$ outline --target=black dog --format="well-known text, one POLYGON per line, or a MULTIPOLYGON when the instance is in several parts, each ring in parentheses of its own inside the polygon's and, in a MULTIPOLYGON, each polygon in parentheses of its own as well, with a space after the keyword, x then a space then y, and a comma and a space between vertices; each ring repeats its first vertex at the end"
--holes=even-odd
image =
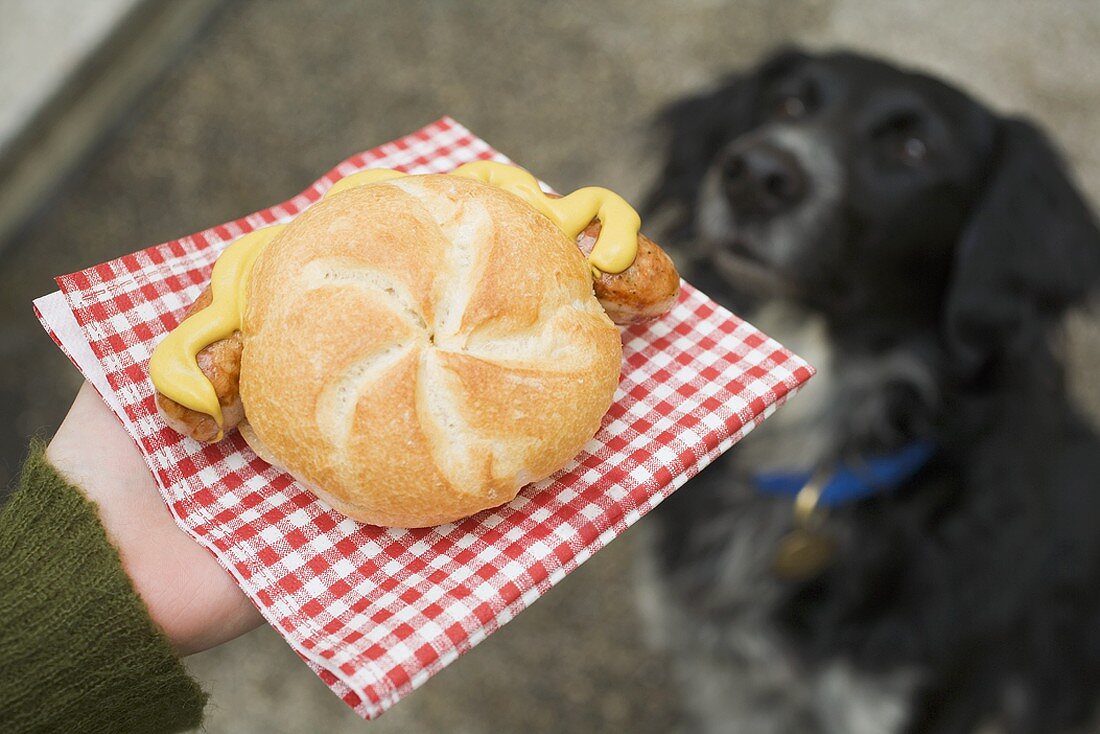
POLYGON ((786 52, 702 95, 675 104, 663 116, 672 133, 667 163, 650 207, 676 216, 673 231, 687 254, 687 278, 815 363, 820 373, 787 407, 660 508, 646 600, 676 657, 687 700, 700 729, 718 732, 970 732, 989 725, 1008 732, 1059 732, 1088 721, 1100 691, 1100 443, 1067 401, 1057 337, 1066 310, 1083 302, 1100 276, 1100 231, 1045 137, 1025 121, 1003 118, 942 82, 861 56, 786 52), (831 510, 822 528, 829 540, 802 578, 783 580, 772 570, 778 548, 792 521, 792 498, 761 492, 759 474, 781 470, 857 468, 917 444, 932 453, 891 485, 831 510))

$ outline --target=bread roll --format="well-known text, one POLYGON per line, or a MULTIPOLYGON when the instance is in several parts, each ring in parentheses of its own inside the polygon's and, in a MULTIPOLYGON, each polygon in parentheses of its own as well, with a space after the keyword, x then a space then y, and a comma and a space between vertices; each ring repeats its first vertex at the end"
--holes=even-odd
POLYGON ((612 400, 621 367, 620 335, 594 296, 589 268, 574 242, 522 200, 495 187, 460 177, 426 174, 346 190, 316 204, 293 221, 260 255, 252 274, 244 322, 240 390, 249 422, 241 432, 261 456, 288 471, 338 510, 355 519, 384 526, 423 527, 452 521, 512 500, 522 486, 561 469, 595 433, 612 400))

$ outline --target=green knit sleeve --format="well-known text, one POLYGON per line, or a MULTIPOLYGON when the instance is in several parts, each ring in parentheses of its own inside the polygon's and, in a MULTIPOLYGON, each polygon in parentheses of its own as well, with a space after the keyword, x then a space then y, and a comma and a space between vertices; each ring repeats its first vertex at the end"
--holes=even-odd
POLYGON ((207 697, 175 656, 166 638, 154 625, 124 571, 119 556, 99 522, 96 506, 62 478, 46 460, 43 446, 36 443, 24 467, 20 485, 0 513, 0 732, 174 732, 199 726, 207 697))

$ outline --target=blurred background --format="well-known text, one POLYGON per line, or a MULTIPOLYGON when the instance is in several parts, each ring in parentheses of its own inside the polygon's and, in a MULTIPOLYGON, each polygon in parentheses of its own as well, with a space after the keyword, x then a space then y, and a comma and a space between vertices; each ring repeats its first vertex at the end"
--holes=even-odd
MULTIPOLYGON (((661 105, 708 84, 719 74, 749 65, 777 45, 794 42, 817 48, 845 46, 880 54, 942 75, 1003 111, 1017 111, 1038 120, 1058 141, 1092 203, 1100 197, 1100 4, 1093 0, 1056 2, 852 0, 485 2, 262 0, 40 0, 0 0, 0 330, 0 475, 5 486, 18 468, 30 436, 52 434, 79 384, 78 375, 35 322, 29 302, 54 288, 51 277, 253 212, 297 193, 337 161, 448 114, 563 191, 597 182, 636 200, 652 180, 659 162, 649 122, 661 105)), ((513 622, 369 727, 376 732, 676 731, 682 718, 665 660, 645 645, 631 592, 633 534, 627 533, 513 622)), ((303 665, 275 633, 264 628, 222 648, 192 658, 188 665, 213 695, 206 728, 211 732, 353 731, 366 726, 303 665)), ((1083 336, 1071 350, 1079 397, 1097 413, 1100 400, 1080 381, 1100 355, 1083 336)))

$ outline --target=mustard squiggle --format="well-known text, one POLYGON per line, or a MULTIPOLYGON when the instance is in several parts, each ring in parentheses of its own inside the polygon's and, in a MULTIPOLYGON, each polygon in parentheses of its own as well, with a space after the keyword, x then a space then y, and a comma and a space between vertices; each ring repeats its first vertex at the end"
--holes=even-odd
MULTIPOLYGON (((212 416, 219 426, 223 425, 222 411, 213 386, 197 364, 197 354, 211 343, 229 337, 242 326, 251 269, 258 255, 287 225, 273 225, 245 235, 228 247, 216 262, 211 278, 212 303, 185 320, 163 339, 153 352, 149 367, 151 378, 157 390, 184 407, 212 416)), ((636 258, 640 218, 634 209, 617 194, 601 187, 585 187, 557 200, 544 194, 533 176, 522 168, 491 161, 477 161, 462 165, 449 174, 474 179, 501 188, 519 197, 548 218, 573 240, 596 218, 601 222, 601 231, 588 259, 596 278, 603 272, 614 274, 622 272, 631 266, 636 258)), ((407 175, 390 169, 370 169, 342 178, 325 193, 326 198, 351 188, 382 182, 407 175)))

